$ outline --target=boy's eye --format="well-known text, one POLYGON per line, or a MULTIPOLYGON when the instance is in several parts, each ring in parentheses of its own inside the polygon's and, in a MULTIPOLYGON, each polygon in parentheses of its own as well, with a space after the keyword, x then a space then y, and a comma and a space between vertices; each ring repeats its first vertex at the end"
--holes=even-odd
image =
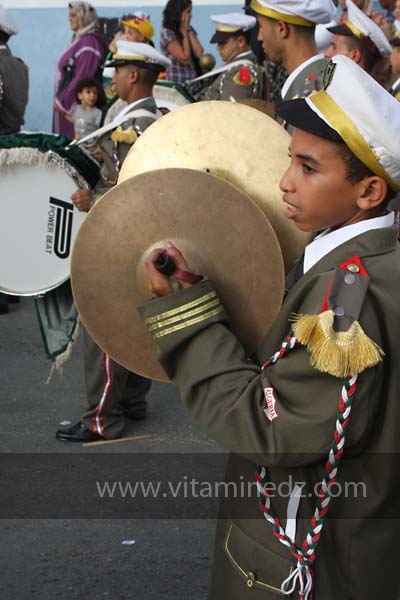
POLYGON ((305 173, 312 173, 316 171, 311 167, 311 166, 306 163, 303 163, 302 167, 305 173))

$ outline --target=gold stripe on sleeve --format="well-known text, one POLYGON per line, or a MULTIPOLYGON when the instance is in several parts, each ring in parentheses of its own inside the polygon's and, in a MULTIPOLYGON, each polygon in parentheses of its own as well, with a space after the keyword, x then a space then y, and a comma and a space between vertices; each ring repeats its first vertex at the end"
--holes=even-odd
POLYGON ((162 321, 159 321, 148 327, 149 331, 152 331, 180 321, 186 320, 188 318, 203 312, 216 306, 220 304, 219 298, 215 298, 215 299, 194 309, 181 314, 176 315, 162 321))
POLYGON ((191 326, 199 323, 219 314, 224 311, 224 307, 220 306, 219 307, 190 320, 182 322, 172 327, 163 330, 159 332, 153 333, 153 337, 156 339, 175 332, 191 326))
POLYGON ((174 309, 169 310, 154 316, 145 319, 145 324, 147 325, 161 321, 165 319, 186 311, 191 308, 199 305, 213 298, 217 297, 216 291, 213 291, 192 301, 186 304, 180 306, 174 309))

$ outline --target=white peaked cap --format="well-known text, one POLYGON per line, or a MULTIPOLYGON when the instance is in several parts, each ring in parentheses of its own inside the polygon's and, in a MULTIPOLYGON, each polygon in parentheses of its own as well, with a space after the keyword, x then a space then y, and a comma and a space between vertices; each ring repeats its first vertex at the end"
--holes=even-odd
POLYGON ((381 28, 350 0, 345 1, 348 9, 347 14, 347 20, 342 24, 334 26, 330 28, 330 32, 340 35, 346 35, 347 28, 347 35, 351 35, 361 40, 368 39, 372 44, 370 50, 378 55, 387 56, 391 54, 392 49, 388 40, 381 28))
POLYGON ((113 55, 112 60, 107 62, 106 66, 112 66, 116 63, 125 61, 130 62, 138 62, 147 63, 150 65, 159 66, 165 69, 171 66, 171 61, 164 55, 158 51, 149 44, 136 42, 131 42, 124 40, 119 40, 116 42, 117 52, 113 55))
POLYGON ((383 177, 393 190, 400 190, 400 103, 375 80, 349 58, 343 55, 335 55, 325 71, 324 89, 306 98, 306 103, 322 120, 338 133, 351 150, 372 172, 383 177))
POLYGON ((315 29, 315 40, 318 52, 324 54, 329 48, 334 36, 334 34, 327 29, 337 24, 334 20, 327 24, 318 24, 315 29))
POLYGON ((313 26, 320 24, 328 23, 334 19, 337 9, 332 0, 252 0, 251 4, 251 8, 257 13, 270 18, 287 22, 294 25, 307 26, 313 26))
POLYGON ((6 34, 11 35, 17 34, 19 32, 19 28, 15 20, 8 10, 6 10, 2 4, 0 4, 0 30, 4 31, 6 34))
POLYGON ((256 24, 256 18, 253 16, 246 15, 242 13, 227 13, 225 14, 211 15, 210 17, 212 21, 216 24, 216 30, 228 33, 238 31, 247 31, 253 28, 256 24))

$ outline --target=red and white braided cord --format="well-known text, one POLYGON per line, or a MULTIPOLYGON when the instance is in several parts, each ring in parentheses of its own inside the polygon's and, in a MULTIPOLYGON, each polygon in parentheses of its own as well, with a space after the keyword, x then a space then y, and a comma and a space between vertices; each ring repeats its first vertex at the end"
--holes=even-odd
MULTIPOLYGON (((279 517, 275 514, 271 504, 268 488, 267 472, 265 466, 260 466, 260 472, 256 474, 257 487, 260 498, 260 507, 265 517, 272 528, 274 534, 282 544, 286 546, 297 560, 297 566, 282 584, 281 590, 284 595, 291 595, 298 585, 300 600, 311 600, 313 587, 313 575, 311 566, 315 559, 315 549, 321 535, 324 519, 328 511, 331 498, 330 488, 336 480, 338 463, 343 453, 345 442, 345 430, 348 426, 351 409, 350 398, 355 394, 357 375, 353 375, 347 380, 349 391, 343 384, 341 396, 339 400, 339 412, 341 419, 337 418, 333 441, 325 467, 325 474, 322 481, 317 504, 306 538, 300 548, 288 536, 282 526, 279 517)), ((281 349, 277 352, 263 365, 263 369, 276 362, 294 348, 297 342, 295 337, 288 335, 282 344, 281 349)))

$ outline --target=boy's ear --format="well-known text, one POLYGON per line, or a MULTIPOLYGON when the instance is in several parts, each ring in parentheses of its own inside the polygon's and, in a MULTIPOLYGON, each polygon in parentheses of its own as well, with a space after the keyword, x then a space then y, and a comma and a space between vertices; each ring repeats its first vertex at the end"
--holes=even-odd
POLYGON ((363 210, 370 210, 378 207, 385 200, 388 190, 388 184, 381 176, 371 176, 365 178, 356 185, 360 185, 360 193, 356 203, 358 207, 363 210))

